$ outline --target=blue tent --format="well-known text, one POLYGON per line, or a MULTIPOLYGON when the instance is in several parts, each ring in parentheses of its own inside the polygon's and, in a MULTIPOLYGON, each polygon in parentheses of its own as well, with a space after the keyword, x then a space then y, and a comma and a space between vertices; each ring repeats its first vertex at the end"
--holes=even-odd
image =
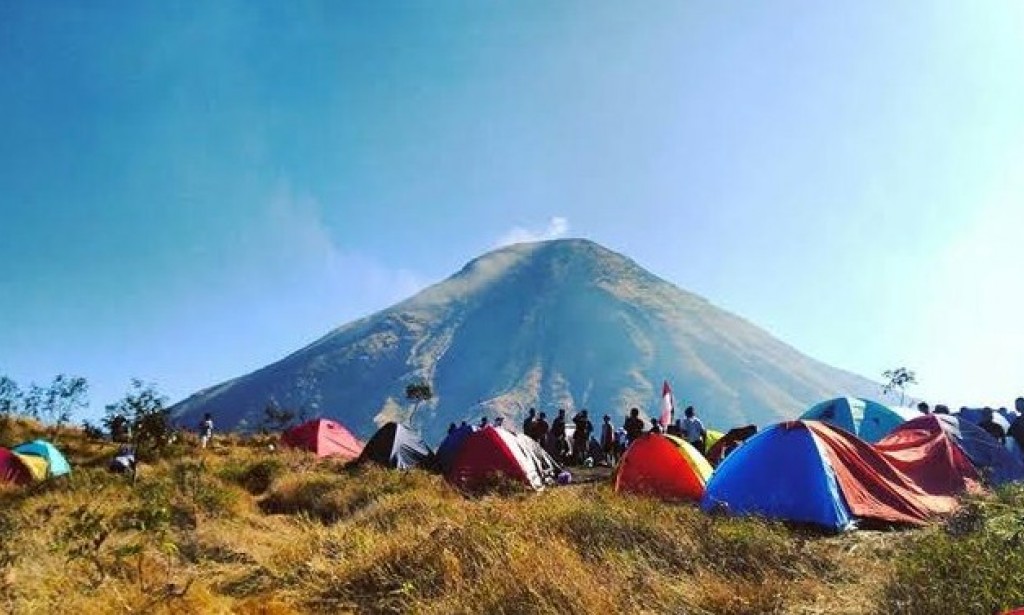
POLYGON ((46 460, 48 465, 48 477, 54 477, 69 474, 71 470, 70 466, 66 459, 60 451, 49 442, 42 440, 36 440, 16 446, 12 451, 24 455, 30 455, 42 458, 46 460))
POLYGON ((776 425, 752 437, 726 457, 711 476, 701 506, 706 511, 722 511, 736 515, 753 515, 789 521, 814 523, 839 531, 852 527, 853 517, 841 494, 835 475, 824 452, 813 435, 803 423, 796 421, 776 425))
POLYGON ((951 436, 981 473, 991 484, 996 486, 1009 482, 1024 481, 1024 463, 988 433, 965 418, 953 415, 931 415, 939 420, 945 432, 951 436))
POLYGON ((886 406, 877 402, 859 398, 841 397, 822 402, 813 406, 800 416, 800 420, 819 420, 840 428, 856 435, 869 443, 877 442, 895 428, 906 421, 921 416, 919 412, 912 409, 886 406))
POLYGON ((477 429, 473 426, 466 424, 459 427, 445 438, 439 446, 435 454, 437 465, 441 472, 446 473, 452 464, 465 439, 477 429))

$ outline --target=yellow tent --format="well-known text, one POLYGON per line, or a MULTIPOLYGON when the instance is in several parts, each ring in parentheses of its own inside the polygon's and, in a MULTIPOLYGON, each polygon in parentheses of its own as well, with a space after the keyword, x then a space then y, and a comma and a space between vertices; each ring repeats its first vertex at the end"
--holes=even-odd
POLYGON ((18 453, 14 453, 19 459, 29 470, 34 480, 39 481, 43 481, 47 479, 49 468, 49 464, 44 458, 33 455, 27 455, 18 453))

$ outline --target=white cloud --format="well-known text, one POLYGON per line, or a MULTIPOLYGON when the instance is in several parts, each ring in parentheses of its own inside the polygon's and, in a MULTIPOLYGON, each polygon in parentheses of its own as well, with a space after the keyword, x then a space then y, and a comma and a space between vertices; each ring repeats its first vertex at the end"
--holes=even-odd
POLYGON ((567 218, 560 216, 554 216, 548 222, 546 227, 542 229, 530 229, 519 226, 514 227, 504 234, 496 243, 496 248, 519 243, 526 243, 549 240, 558 239, 566 236, 569 230, 569 222, 567 218))
POLYGON ((426 286, 424 279, 411 269, 392 267, 367 254, 340 246, 336 243, 332 230, 323 218, 323 208, 318 200, 309 194, 295 192, 283 182, 242 239, 248 261, 264 274, 264 279, 274 284, 285 282, 294 290, 338 302, 339 306, 361 305, 373 309, 384 308, 417 292, 426 286))

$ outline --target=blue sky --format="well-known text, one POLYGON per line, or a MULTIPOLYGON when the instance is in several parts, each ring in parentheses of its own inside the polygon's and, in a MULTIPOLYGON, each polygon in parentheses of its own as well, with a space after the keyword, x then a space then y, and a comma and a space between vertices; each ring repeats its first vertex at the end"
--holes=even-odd
POLYGON ((453 272, 479 253, 513 239, 583 235, 630 256, 659 275, 743 316, 816 358, 875 378, 885 368, 906 365, 918 371, 917 395, 951 403, 1007 405, 1024 390, 1024 79, 1024 6, 1019 2, 588 2, 432 2, 0 3, 0 342, 0 370, 26 385, 65 371, 92 381, 92 415, 122 394, 133 375, 155 382, 173 399, 271 362, 342 323, 386 306, 453 272))

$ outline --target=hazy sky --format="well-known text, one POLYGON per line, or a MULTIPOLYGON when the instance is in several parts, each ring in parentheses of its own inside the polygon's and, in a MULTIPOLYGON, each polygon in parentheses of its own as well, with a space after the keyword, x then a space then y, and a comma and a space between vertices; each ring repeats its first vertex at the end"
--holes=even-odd
POLYGON ((132 375, 154 381, 174 399, 275 360, 339 325, 393 303, 504 241, 582 235, 628 255, 657 274, 738 313, 819 360, 875 378, 886 368, 905 365, 919 372, 918 394, 938 402, 1009 405, 1024 384, 1024 2, 639 2, 566 1, 298 2, 0 2, 0 370, 26 385, 65 371, 91 379, 93 415, 124 392, 132 375))

